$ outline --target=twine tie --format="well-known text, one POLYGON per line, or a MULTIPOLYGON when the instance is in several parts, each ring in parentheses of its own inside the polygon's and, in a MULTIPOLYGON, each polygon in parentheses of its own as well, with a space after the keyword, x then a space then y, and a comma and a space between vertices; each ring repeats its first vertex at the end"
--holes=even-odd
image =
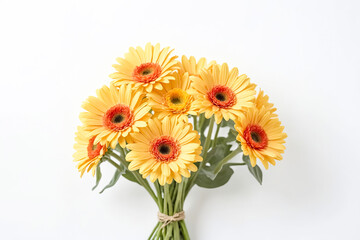
POLYGON ((163 223, 161 227, 162 228, 163 228, 169 224, 173 222, 180 221, 185 219, 185 212, 183 211, 176 213, 172 216, 169 216, 163 213, 159 212, 158 213, 158 220, 163 223))

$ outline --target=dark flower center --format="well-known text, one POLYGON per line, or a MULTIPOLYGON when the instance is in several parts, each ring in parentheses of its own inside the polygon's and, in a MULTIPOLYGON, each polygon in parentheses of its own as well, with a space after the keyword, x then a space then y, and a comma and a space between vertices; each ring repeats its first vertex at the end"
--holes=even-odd
POLYGON ((216 99, 223 102, 224 100, 225 102, 226 98, 224 94, 222 93, 217 93, 216 95, 216 99))
POLYGON ((107 110, 103 117, 103 123, 106 128, 111 130, 118 131, 125 129, 129 127, 133 124, 134 117, 133 113, 128 106, 120 104, 118 104, 114 106, 107 110))
POLYGON ((162 136, 153 140, 150 146, 150 151, 156 160, 160 162, 164 162, 168 163, 172 161, 176 160, 180 153, 180 146, 178 142, 173 138, 169 136, 162 136))
POLYGON ((120 123, 124 120, 124 116, 120 114, 118 114, 114 116, 112 122, 115 123, 120 123))
POLYGON ((235 93, 229 88, 229 87, 221 85, 217 85, 219 86, 215 86, 207 93, 207 97, 210 102, 215 106, 216 106, 220 108, 229 108, 235 105, 237 101, 235 93))
POLYGON ((254 148, 252 149, 260 150, 265 149, 268 145, 268 138, 266 133, 264 129, 259 125, 248 125, 245 129, 243 135, 243 136, 249 147, 254 148))
POLYGON ((159 64, 150 62, 151 63, 144 63, 136 67, 135 68, 132 75, 134 81, 140 82, 143 83, 147 83, 152 82, 159 78, 161 74, 162 70, 160 65, 159 64))
POLYGON ((159 150, 160 153, 165 155, 170 153, 170 146, 163 144, 164 145, 160 145, 159 150))

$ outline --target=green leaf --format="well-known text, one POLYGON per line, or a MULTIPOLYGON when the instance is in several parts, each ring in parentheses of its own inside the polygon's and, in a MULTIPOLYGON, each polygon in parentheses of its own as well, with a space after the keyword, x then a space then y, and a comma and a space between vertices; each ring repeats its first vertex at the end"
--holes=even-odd
POLYGON ((117 143, 115 150, 118 152, 119 156, 125 159, 126 156, 123 155, 123 151, 124 152, 122 147, 118 144, 117 143))
POLYGON ((234 129, 230 129, 229 131, 229 135, 230 135, 234 136, 235 140, 234 138, 235 141, 238 134, 238 132, 234 129))
POLYGON ((137 180, 132 173, 128 170, 126 170, 124 174, 122 176, 130 181, 134 182, 139 184, 137 180))
POLYGON ((198 176, 196 180, 196 184, 201 187, 208 188, 216 188, 222 186, 228 182, 234 172, 228 164, 223 165, 222 169, 217 173, 215 173, 215 169, 218 163, 230 153, 231 145, 222 144, 215 147, 208 153, 206 161, 207 163, 200 171, 198 176))
POLYGON ((104 192, 104 190, 111 187, 115 185, 120 177, 125 171, 125 169, 122 170, 124 171, 119 171, 117 168, 116 170, 113 177, 109 183, 100 191, 100 194, 104 192))
POLYGON ((262 172, 259 166, 257 165, 256 165, 253 167, 252 167, 249 156, 243 155, 243 160, 247 165, 250 172, 261 185, 262 183, 262 172))
POLYGON ((101 159, 96 168, 95 176, 96 174, 96 183, 94 187, 93 186, 92 190, 96 189, 96 188, 98 185, 102 177, 102 175, 101 171, 100 166, 103 161, 101 159))
POLYGON ((196 180, 196 184, 201 187, 206 188, 216 188, 225 185, 229 180, 233 174, 234 172, 230 167, 229 165, 225 164, 221 170, 216 176, 213 180, 208 177, 204 172, 200 172, 196 180))
POLYGON ((212 180, 214 180, 216 177, 215 169, 218 163, 227 156, 230 152, 231 145, 221 144, 223 145, 218 145, 215 147, 208 153, 206 161, 207 164, 201 170, 204 174, 212 180))
POLYGON ((221 123, 221 127, 229 127, 230 129, 234 129, 234 121, 232 120, 228 120, 227 122, 224 118, 221 123))
POLYGON ((228 137, 218 137, 216 141, 216 145, 224 145, 229 144, 235 141, 236 139, 236 138, 232 133, 231 135, 230 131, 228 137))

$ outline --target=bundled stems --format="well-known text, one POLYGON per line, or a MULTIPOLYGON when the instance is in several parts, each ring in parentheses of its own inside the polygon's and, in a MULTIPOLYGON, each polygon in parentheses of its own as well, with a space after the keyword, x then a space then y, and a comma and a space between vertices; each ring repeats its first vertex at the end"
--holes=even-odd
POLYGON ((198 171, 193 174, 190 178, 189 184, 188 185, 186 189, 185 196, 185 198, 195 183, 197 177, 199 173, 201 168, 206 164, 206 159, 207 153, 209 149, 211 141, 211 137, 215 120, 213 116, 210 121, 208 133, 205 142, 204 147, 202 153, 203 160, 200 164, 198 171))
MULTIPOLYGON (((159 208, 160 212, 169 216, 172 216, 177 213, 183 211, 184 195, 187 179, 183 178, 181 183, 177 183, 167 184, 162 187, 157 181, 154 182, 155 188, 157 192, 158 202, 162 203, 159 208)), ((163 227, 164 223, 162 222, 158 222, 155 227, 148 239, 158 239, 167 240, 171 239, 176 240, 188 240, 190 239, 184 219, 180 221, 170 222, 169 224, 163 227)))
MULTIPOLYGON (((186 196, 194 185, 201 169, 205 166, 209 149, 215 147, 220 128, 220 123, 217 127, 213 141, 211 142, 215 120, 213 116, 210 120, 209 127, 205 140, 202 153, 203 161, 200 163, 198 171, 194 173, 188 178, 183 178, 180 183, 173 182, 172 184, 166 184, 162 187, 157 180, 154 183, 155 194, 153 190, 149 184, 148 180, 143 178, 138 171, 129 171, 135 177, 136 181, 146 189, 157 204, 160 212, 169 216, 172 216, 177 213, 183 211, 183 207, 186 196)), ((190 239, 184 219, 179 221, 171 222, 167 224, 159 221, 155 226, 148 239, 149 240, 159 239, 164 240, 188 240, 190 239)), ((119 148, 120 156, 113 152, 113 150, 109 150, 109 155, 117 159, 122 164, 119 165, 108 157, 106 160, 120 171, 127 170, 129 163, 125 160, 126 150, 121 148, 119 148)), ((242 151, 240 146, 219 162, 215 169, 216 174, 220 171, 223 165, 227 163, 236 155, 242 151)), ((205 117, 201 116, 198 122, 198 117, 194 115, 194 125, 196 130, 202 129, 205 121, 205 117)), ((245 165, 245 163, 229 163, 232 165, 245 165)), ((201 135, 205 133, 200 131, 201 135)))

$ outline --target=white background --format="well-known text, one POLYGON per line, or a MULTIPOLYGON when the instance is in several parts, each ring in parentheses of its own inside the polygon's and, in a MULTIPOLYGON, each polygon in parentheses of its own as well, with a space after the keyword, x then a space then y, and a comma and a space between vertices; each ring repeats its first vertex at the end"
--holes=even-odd
MULTIPOLYGON (((0 239, 146 239, 156 222, 157 207, 143 189, 123 179, 113 188, 101 194, 91 190, 94 180, 89 174, 81 179, 72 160, 74 137, 82 102, 98 88, 110 82, 108 75, 113 72, 111 65, 132 46, 145 46, 146 42, 158 43, 175 48, 175 54, 202 57, 236 66, 264 90, 278 109, 278 113, 288 135, 284 160, 264 173, 264 184, 260 186, 245 167, 236 167, 235 174, 226 186, 212 190, 194 188, 185 205, 187 225, 192 239, 286 239, 300 240, 359 239, 360 189, 359 127, 360 53, 360 5, 358 1, 313 0, 309 1, 157 1, 10 1, 0 0, 0 131, 1 168, 0 173, 0 239)), ((113 170, 107 165, 102 187, 110 180, 113 170)))

